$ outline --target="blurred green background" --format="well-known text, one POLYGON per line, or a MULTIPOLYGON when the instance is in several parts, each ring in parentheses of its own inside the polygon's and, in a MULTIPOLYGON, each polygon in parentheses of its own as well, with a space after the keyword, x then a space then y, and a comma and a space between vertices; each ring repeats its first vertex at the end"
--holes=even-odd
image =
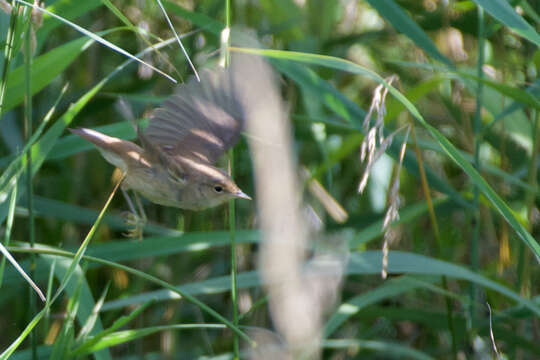
MULTIPOLYGON (((305 185, 304 201, 312 220, 320 226, 311 245, 339 243, 351 256, 338 300, 327 312, 321 354, 324 359, 374 358, 453 359, 534 359, 540 357, 538 207, 539 91, 537 75, 540 66, 538 1, 368 0, 231 0, 228 13, 225 0, 162 1, 175 28, 197 69, 213 65, 219 57, 220 33, 226 23, 251 30, 266 48, 283 51, 265 54, 279 75, 282 94, 290 115, 297 165, 306 169, 343 210, 347 218, 332 216, 324 206, 330 204, 305 185), (360 161, 360 145, 366 134, 361 126, 381 78, 397 75, 393 85, 409 102, 388 94, 384 106, 385 135, 399 129, 387 151, 372 165, 367 190, 360 195, 357 188, 366 165, 360 161), (399 181, 400 219, 391 226, 396 239, 390 244, 389 279, 381 280, 382 221, 390 202, 389 192, 396 175, 399 181), (398 174, 399 153, 406 127, 410 130, 404 163, 398 174), (486 303, 491 306, 492 330, 498 353, 490 340, 490 315, 486 303)), ((265 292, 256 273, 259 236, 255 202, 237 201, 232 232, 227 205, 196 213, 144 203, 149 221, 142 240, 125 238, 125 199, 117 193, 91 240, 85 254, 141 270, 137 275, 118 265, 83 259, 77 264, 55 250, 76 252, 90 230, 113 188, 112 168, 91 145, 67 132, 66 127, 89 127, 120 138, 135 139, 134 131, 117 105, 123 97, 143 124, 153 108, 174 91, 174 84, 140 64, 121 65, 129 59, 83 34, 73 26, 14 1, 0 1, 0 37, 2 78, 0 86, 0 239, 41 288, 51 295, 66 284, 65 292, 45 307, 8 261, 0 269, 0 358, 74 358, 157 359, 234 358, 235 334, 196 302, 178 299, 144 274, 160 279, 207 304, 225 319, 233 319, 233 307, 239 308, 241 326, 273 330, 265 292), (231 233, 237 241, 238 299, 230 299, 231 233), (28 187, 28 164, 24 150, 32 144, 32 187, 28 187), (130 314, 127 324, 114 324, 120 316, 130 314), (33 336, 22 332, 31 325, 33 336), (30 251, 31 241, 39 251, 30 251)), ((133 54, 173 35, 156 1, 45 0, 46 9, 133 54)), ((182 82, 193 75, 177 43, 147 54, 142 59, 182 82)), ((234 150, 234 180, 245 192, 256 197, 251 162, 245 139, 234 150)))

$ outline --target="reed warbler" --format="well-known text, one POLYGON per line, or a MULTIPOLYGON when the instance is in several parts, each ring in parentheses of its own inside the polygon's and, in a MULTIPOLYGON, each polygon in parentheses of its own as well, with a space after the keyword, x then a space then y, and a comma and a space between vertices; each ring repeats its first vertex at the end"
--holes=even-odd
POLYGON ((129 141, 109 136, 93 130, 84 128, 70 129, 71 132, 93 143, 107 161, 126 174, 122 186, 124 190, 131 189, 157 204, 191 210, 199 210, 216 206, 234 198, 252 199, 240 189, 226 172, 214 165, 218 158, 237 142, 244 126, 244 116, 234 82, 240 69, 232 64, 228 69, 209 70, 202 73, 200 83, 194 77, 188 82, 179 86, 176 93, 168 98, 159 109, 154 110, 147 128, 143 131, 136 125, 137 133, 141 146, 129 141))

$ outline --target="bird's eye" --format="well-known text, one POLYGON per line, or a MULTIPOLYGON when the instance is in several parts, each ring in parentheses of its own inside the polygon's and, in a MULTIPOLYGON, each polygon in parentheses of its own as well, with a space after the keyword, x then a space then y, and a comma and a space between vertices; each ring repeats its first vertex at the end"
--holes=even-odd
POLYGON ((218 185, 214 187, 215 192, 220 193, 223 191, 223 187, 218 185))

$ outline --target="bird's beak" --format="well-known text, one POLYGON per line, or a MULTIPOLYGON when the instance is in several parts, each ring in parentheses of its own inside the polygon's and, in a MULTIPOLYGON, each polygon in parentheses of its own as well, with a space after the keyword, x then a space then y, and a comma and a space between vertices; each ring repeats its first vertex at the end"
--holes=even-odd
POLYGON ((252 198, 240 190, 238 191, 234 194, 235 197, 248 200, 252 200, 252 198))

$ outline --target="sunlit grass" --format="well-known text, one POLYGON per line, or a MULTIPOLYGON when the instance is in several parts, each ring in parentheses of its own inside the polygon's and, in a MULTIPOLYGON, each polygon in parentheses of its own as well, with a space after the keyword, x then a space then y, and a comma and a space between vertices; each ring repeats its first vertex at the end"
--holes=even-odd
MULTIPOLYGON (((124 201, 110 197, 112 170, 92 147, 66 133, 66 127, 84 126, 127 139, 135 138, 130 124, 114 109, 117 98, 127 99, 144 127, 151 109, 175 89, 168 80, 155 75, 149 79, 138 78, 135 61, 181 80, 219 60, 220 32, 231 25, 233 45, 238 24, 252 29, 263 45, 261 49, 231 47, 231 53, 248 52, 264 56, 281 77, 278 81, 291 128, 295 163, 302 186, 300 208, 308 223, 306 257, 298 273, 306 275, 316 267, 308 261, 338 255, 343 262, 343 285, 328 302, 316 350, 324 358, 370 357, 419 359, 497 356, 532 358, 540 357, 537 334, 531 330, 540 315, 537 209, 538 193, 539 111, 537 84, 537 14, 523 1, 518 13, 509 3, 484 0, 448 4, 448 9, 435 2, 402 1, 330 2, 317 0, 244 3, 200 0, 188 9, 183 2, 144 3, 89 0, 84 3, 58 0, 39 15, 33 4, 15 0, 11 14, 0 11, 1 40, 0 117, 0 239, 13 257, 45 293, 47 301, 29 309, 28 284, 4 257, 0 266, 0 300, 5 310, 0 318, 0 358, 32 358, 32 352, 48 357, 87 355, 100 359, 149 357, 156 354, 180 358, 243 357, 264 347, 264 339, 286 353, 299 344, 284 344, 284 330, 275 323, 277 309, 259 272, 261 242, 259 202, 247 141, 262 141, 247 135, 230 156, 234 178, 255 199, 196 213, 144 204, 150 220, 143 241, 122 238, 124 201), (385 152, 390 168, 374 166, 364 194, 357 193, 364 165, 360 161, 360 147, 365 138, 362 123, 378 83, 389 92, 381 117, 384 121, 383 138, 395 134, 385 152), (315 183, 346 216, 338 221, 308 184, 315 183), (383 238, 390 228, 396 236, 387 253, 387 280, 381 280, 383 238), (384 228, 384 214, 391 199, 400 201, 399 218, 384 228), (385 177, 400 180, 399 197, 391 196, 390 188, 374 191, 385 177), (407 143, 401 171, 396 177, 402 143, 407 143), (405 127, 413 129, 408 139, 395 130, 405 127), (182 40, 182 50, 169 27, 171 23, 182 40), (24 137, 24 118, 33 121, 24 137), (385 78, 396 74, 400 80, 390 83, 385 78), (32 332, 35 345, 23 342, 32 332)), ((307 291, 325 290, 324 282, 305 282, 307 291)))

